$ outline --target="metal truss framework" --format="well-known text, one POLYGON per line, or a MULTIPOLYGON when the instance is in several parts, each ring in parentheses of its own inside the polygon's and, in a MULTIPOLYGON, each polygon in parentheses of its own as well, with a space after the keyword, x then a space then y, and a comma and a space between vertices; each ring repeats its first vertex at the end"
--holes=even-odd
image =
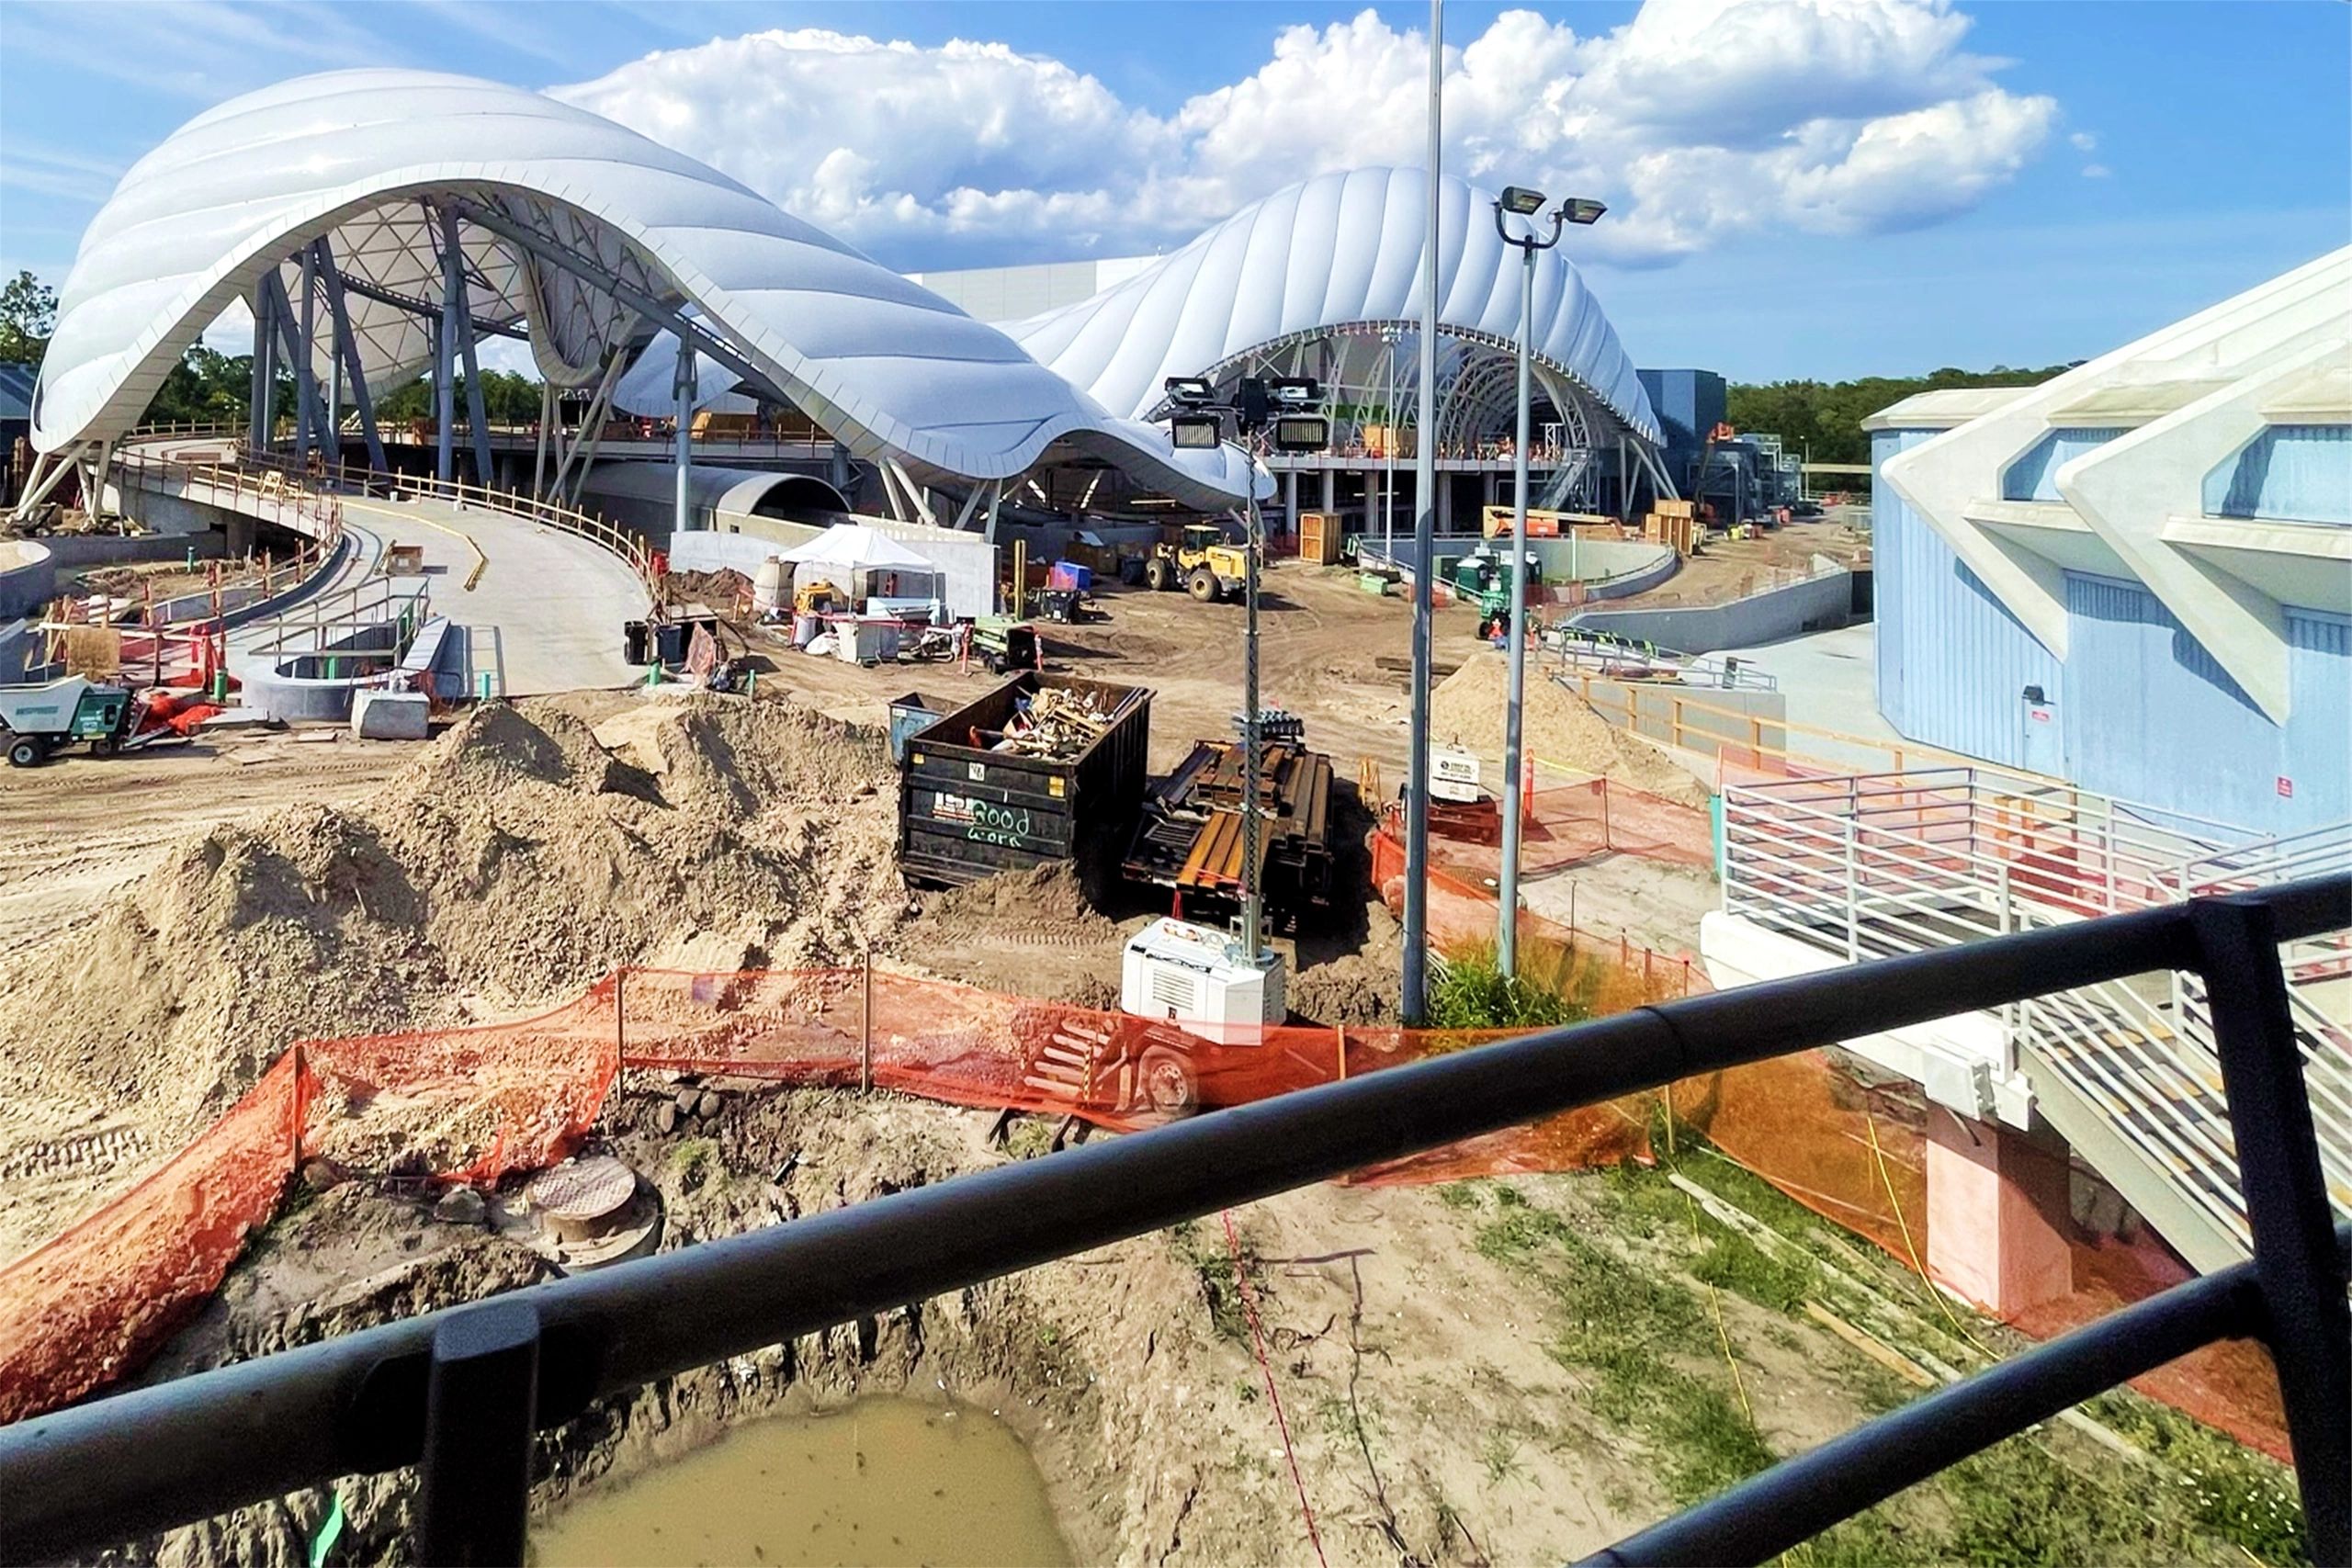
MULTIPOLYGON (((1309 329, 1272 339, 1214 364, 1202 374, 1220 387, 1248 375, 1313 376, 1323 383, 1335 447, 1373 446, 1370 428, 1417 429, 1418 355, 1408 351, 1420 328, 1415 320, 1366 320, 1309 329)), ((1659 496, 1676 493, 1650 446, 1584 392, 1568 368, 1540 353, 1530 361, 1536 389, 1531 424, 1540 434, 1530 455, 1539 506, 1587 509, 1594 504, 1601 446, 1613 446, 1628 491, 1636 474, 1647 477, 1659 496)), ((1439 331, 1437 441, 1440 453, 1471 453, 1510 437, 1516 423, 1515 340, 1483 331, 1446 326, 1439 331)), ((1163 402, 1150 417, 1165 418, 1169 411, 1163 402)))

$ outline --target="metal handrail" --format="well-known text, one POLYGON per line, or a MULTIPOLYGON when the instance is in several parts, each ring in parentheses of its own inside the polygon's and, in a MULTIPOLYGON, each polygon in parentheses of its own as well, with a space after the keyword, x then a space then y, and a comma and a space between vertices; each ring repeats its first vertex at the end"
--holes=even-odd
POLYGON ((2153 970, 2194 969, 2208 977, 2233 1119, 2261 1136, 2241 1136, 2255 1264, 2179 1288, 1937 1393, 1753 1480, 1725 1497, 1613 1549, 1612 1562, 1758 1561, 2077 1400, 2221 1337, 2258 1337, 2277 1359, 2313 1555, 2323 1564, 2352 1559, 2352 1316, 2284 1008, 2278 942, 2352 925, 2352 875, 2116 916, 1637 1009, 1579 1025, 1382 1071, 983 1172, 313 1344, 0 1427, 0 1536, 14 1557, 65 1557, 357 1472, 422 1462, 416 1555, 424 1561, 510 1561, 522 1551, 532 1434, 658 1379, 1395 1157, 1738 1065, 2153 970))
MULTIPOLYGON (((334 490, 388 488, 394 496, 404 493, 448 501, 460 506, 476 505, 513 514, 579 537, 621 558, 643 581, 652 582, 652 553, 640 538, 592 515, 514 491, 501 491, 479 484, 395 473, 390 475, 340 461, 315 468, 311 475, 334 490)), ((275 453, 247 452, 245 457, 257 466, 299 475, 304 472, 292 460, 275 453)))
MULTIPOLYGON (((1724 909, 1815 944, 1841 948, 1848 960, 1939 948, 2029 927, 2074 921, 2086 897, 2112 908, 2177 903, 2177 880, 2136 859, 2132 871, 2069 886, 2029 840, 2017 855, 1987 854, 1978 848, 1973 782, 1957 799, 1935 795, 1964 769, 1807 782, 1727 792, 1724 818, 1724 909), (1875 809, 1860 803, 1873 795, 1915 802, 1875 809)), ((2134 1119, 2127 1137, 2172 1170, 2171 1184, 2242 1244, 2247 1227, 2236 1150, 2222 1127, 2213 1029, 2195 979, 2184 977, 2169 1012, 2126 985, 2106 984, 2035 1000, 2007 1030, 2011 1049, 2027 1048, 2112 1115, 2134 1119)), ((2289 985, 2288 1019, 2303 1065, 2322 1164, 2336 1192, 2352 1194, 2352 1113, 2342 1029, 2289 985)))

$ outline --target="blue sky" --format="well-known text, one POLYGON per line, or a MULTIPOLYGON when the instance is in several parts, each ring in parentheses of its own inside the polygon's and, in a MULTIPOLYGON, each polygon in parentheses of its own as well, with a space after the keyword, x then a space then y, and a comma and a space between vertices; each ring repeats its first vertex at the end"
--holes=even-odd
MULTIPOLYGON (((2092 355, 2352 239, 2352 7, 2333 2, 1984 5, 1886 0, 1875 20, 1827 5, 1654 0, 1652 6, 1449 6, 1447 41, 1470 50, 1449 80, 1449 159, 1494 184, 1519 178, 1610 198, 1611 217, 1577 241, 1590 280, 1640 363, 1711 365, 1744 379, 2046 363, 2092 355)), ((197 111, 282 76, 371 62, 441 67, 552 89, 700 155, 905 269, 1164 250, 1219 213, 1316 168, 1419 158, 1419 6, 1176 4, 96 6, 0 4, 0 264, 62 282, 80 232, 124 167, 197 111)))

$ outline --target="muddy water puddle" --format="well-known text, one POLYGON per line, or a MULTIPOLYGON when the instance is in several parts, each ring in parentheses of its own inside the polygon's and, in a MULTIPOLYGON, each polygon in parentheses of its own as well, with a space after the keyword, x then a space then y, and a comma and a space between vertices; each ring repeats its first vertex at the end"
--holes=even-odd
POLYGON ((584 1493, 533 1529, 529 1561, 542 1568, 673 1564, 863 1565, 970 1564, 1064 1565, 1072 1561, 1047 1506, 1044 1483, 1026 1450, 1009 1427, 981 1412, 872 1398, 832 1415, 771 1417, 744 1425, 713 1443, 639 1477, 584 1493))

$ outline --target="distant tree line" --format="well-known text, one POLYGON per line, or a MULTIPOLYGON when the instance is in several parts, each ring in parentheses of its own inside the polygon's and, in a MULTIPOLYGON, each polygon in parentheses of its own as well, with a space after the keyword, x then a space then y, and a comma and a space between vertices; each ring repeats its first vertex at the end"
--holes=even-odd
POLYGON ((2038 369, 1996 366, 1984 372, 1944 367, 1920 377, 1900 378, 1874 377, 1845 381, 1790 380, 1761 384, 1732 384, 1727 392, 1726 420, 1739 431, 1780 434, 1788 451, 1802 453, 1809 446, 1812 461, 1862 464, 1869 460, 1869 438, 1860 426, 1862 420, 1913 394, 1932 389, 1987 387, 2025 387, 2038 384, 2074 367, 2070 363, 2038 369))

